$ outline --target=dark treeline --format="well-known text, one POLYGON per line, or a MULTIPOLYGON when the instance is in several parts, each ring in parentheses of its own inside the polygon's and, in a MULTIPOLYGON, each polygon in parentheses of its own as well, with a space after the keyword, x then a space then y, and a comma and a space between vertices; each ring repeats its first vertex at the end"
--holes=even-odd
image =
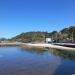
POLYGON ((46 37, 47 38, 51 38, 53 41, 54 42, 70 42, 74 43, 75 41, 75 26, 70 26, 72 27, 62 29, 62 30, 58 32, 59 31, 55 31, 48 33, 50 32, 39 32, 41 31, 35 32, 29 32, 23 33, 17 36, 12 38, 12 39, 9 40, 13 41, 26 42, 45 42, 46 37))

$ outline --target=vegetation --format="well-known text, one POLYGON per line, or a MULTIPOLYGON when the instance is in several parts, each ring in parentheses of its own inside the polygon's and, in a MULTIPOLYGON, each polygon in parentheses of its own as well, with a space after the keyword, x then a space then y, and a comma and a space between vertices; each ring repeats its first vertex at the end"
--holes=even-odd
POLYGON ((50 38, 54 41, 52 42, 70 42, 74 43, 75 41, 75 33, 74 35, 75 31, 75 26, 70 26, 72 27, 62 29, 62 30, 58 32, 56 31, 50 32, 52 33, 44 32, 29 32, 23 33, 17 36, 12 38, 12 39, 9 40, 13 41, 26 42, 45 42, 45 38, 50 38))

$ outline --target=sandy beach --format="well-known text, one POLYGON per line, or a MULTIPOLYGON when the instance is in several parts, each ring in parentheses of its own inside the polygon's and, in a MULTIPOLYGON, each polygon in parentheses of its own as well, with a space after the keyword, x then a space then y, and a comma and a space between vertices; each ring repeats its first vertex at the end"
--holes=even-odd
POLYGON ((26 47, 30 48, 34 47, 32 48, 47 48, 45 47, 50 48, 51 48, 63 50, 75 50, 75 48, 68 47, 56 45, 43 43, 34 43, 36 44, 28 43, 19 43, 13 42, 15 43, 0 43, 0 46, 17 46, 24 47, 28 48, 26 47))
POLYGON ((66 47, 57 45, 49 44, 45 44, 41 43, 43 44, 39 43, 35 44, 27 43, 22 43, 23 47, 25 44, 25 46, 34 47, 42 47, 46 48, 47 47, 56 49, 65 50, 75 50, 75 48, 66 47))

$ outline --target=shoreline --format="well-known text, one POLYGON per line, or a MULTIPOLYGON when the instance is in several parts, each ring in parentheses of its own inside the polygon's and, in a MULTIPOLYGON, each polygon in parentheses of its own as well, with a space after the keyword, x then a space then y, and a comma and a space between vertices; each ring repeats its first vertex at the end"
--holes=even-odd
POLYGON ((67 47, 57 45, 49 44, 42 44, 40 43, 36 44, 26 43, 28 44, 23 44, 24 47, 26 45, 30 47, 41 48, 50 48, 63 50, 75 50, 75 48, 67 47))
POLYGON ((68 47, 62 46, 52 44, 48 44, 44 43, 46 44, 42 43, 38 43, 34 44, 30 43, 21 43, 15 42, 13 43, 0 43, 0 47, 10 47, 17 46, 25 48, 50 48, 63 50, 75 50, 75 48, 68 47))

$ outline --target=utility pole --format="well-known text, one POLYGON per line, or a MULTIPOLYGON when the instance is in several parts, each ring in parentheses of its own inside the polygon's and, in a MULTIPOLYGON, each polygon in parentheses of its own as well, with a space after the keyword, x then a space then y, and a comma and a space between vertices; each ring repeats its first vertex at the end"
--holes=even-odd
POLYGON ((46 32, 44 35, 44 41, 46 44, 46 32))
POLYGON ((52 36, 52 44, 53 42, 53 34, 52 36))
POLYGON ((73 36, 73 31, 72 33, 72 44, 74 39, 73 36))
POLYGON ((58 40, 57 36, 57 32, 56 35, 56 44, 57 42, 57 38, 58 40))

